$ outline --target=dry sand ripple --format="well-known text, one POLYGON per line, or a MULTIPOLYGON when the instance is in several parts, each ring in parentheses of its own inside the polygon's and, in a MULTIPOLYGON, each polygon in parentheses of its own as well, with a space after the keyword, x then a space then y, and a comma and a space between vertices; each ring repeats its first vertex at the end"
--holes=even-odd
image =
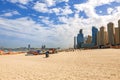
POLYGON ((45 55, 31 56, 25 56, 25 54, 10 55, 4 56, 0 56, 0 80, 120 80, 120 49, 106 49, 102 50, 103 49, 99 50, 77 50, 73 52, 62 52, 57 54, 53 54, 48 58, 44 58, 45 55))

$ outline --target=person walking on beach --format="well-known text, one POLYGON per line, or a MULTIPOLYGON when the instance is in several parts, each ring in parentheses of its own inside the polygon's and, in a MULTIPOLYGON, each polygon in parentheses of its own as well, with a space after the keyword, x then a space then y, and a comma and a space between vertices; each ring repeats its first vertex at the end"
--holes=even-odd
POLYGON ((46 51, 45 56, 46 54, 46 58, 49 57, 49 51, 46 51))

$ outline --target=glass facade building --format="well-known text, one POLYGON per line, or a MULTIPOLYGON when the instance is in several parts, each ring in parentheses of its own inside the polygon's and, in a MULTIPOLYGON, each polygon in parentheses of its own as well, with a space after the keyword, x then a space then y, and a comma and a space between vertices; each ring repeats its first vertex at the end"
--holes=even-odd
POLYGON ((94 25, 92 28, 92 43, 95 45, 97 45, 97 36, 98 30, 94 25))
POLYGON ((81 48, 81 46, 84 42, 84 36, 82 32, 82 29, 80 29, 79 34, 77 36, 77 48, 81 48))

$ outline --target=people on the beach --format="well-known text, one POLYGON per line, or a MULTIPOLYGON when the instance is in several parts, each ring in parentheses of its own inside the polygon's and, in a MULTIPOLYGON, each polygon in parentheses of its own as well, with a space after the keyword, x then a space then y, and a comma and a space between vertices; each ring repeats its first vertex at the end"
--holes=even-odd
POLYGON ((45 56, 46 54, 46 58, 49 57, 49 51, 46 51, 45 56))

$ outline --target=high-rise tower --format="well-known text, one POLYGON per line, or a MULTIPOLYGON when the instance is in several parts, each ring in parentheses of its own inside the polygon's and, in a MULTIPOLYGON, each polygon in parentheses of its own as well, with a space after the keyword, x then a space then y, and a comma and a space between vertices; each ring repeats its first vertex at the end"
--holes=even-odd
POLYGON ((77 48, 81 48, 81 46, 84 42, 84 36, 82 32, 82 29, 80 29, 79 34, 77 36, 77 48))
POLYGON ((98 29, 97 28, 93 26, 92 29, 92 43, 95 45, 97 45, 97 35, 98 29))
POLYGON ((100 45, 104 45, 104 29, 106 28, 102 26, 100 29, 100 45))
POLYGON ((119 32, 118 30, 119 35, 118 33, 119 39, 119 45, 120 43, 120 20, 118 20, 118 26, 119 32))
POLYGON ((92 40, 92 36, 88 35, 86 42, 87 44, 91 44, 92 40))
POLYGON ((108 41, 110 45, 115 45, 115 41, 114 34, 115 30, 114 32, 114 24, 111 22, 107 24, 108 34, 108 41))
POLYGON ((101 45, 100 44, 100 31, 98 31, 97 34, 97 46, 101 45))
POLYGON ((119 28, 115 28, 115 43, 117 46, 120 42, 119 37, 119 28))
POLYGON ((30 44, 28 44, 28 50, 30 50, 30 44))
POLYGON ((74 49, 76 49, 77 45, 76 41, 77 41, 75 36, 74 38, 74 49))

